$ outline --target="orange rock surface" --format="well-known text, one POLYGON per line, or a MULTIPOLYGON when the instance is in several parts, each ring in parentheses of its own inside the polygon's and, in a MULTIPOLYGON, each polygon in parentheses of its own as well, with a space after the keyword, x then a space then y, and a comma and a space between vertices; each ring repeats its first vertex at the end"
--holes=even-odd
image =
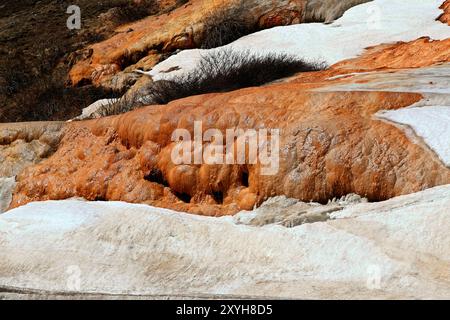
MULTIPOLYGON (((69 82, 74 85, 78 85, 92 82, 97 85, 111 86, 110 82, 112 77, 122 71, 128 72, 138 68, 150 69, 163 58, 161 54, 170 53, 178 49, 187 49, 199 47, 202 42, 204 22, 208 17, 227 8, 239 7, 241 0, 216 0, 212 1, 192 0, 186 4, 168 13, 157 16, 151 16, 137 22, 121 26, 116 30, 117 34, 109 39, 93 45, 85 50, 88 54, 74 64, 69 74, 69 82)), ((315 10, 306 6, 309 0, 297 0, 293 1, 283 0, 275 2, 267 0, 245 1, 241 17, 251 25, 256 25, 261 29, 282 25, 301 23, 308 14, 307 10, 315 10)), ((417 54, 415 50, 421 48, 420 43, 414 46, 407 44, 409 57, 407 57, 400 51, 404 48, 394 45, 389 51, 389 44, 384 53, 399 55, 403 58, 410 58, 417 54)), ((445 12, 437 19, 445 23, 450 23, 450 1, 446 0, 441 7, 445 12)), ((402 62, 398 60, 391 62, 398 67, 402 62)), ((422 59, 413 59, 419 67, 422 59)), ((347 7, 358 3, 348 1, 347 7)), ((430 51, 436 48, 432 46, 426 46, 430 51)), ((328 10, 333 11, 331 4, 328 10)), ((377 60, 385 58, 381 55, 377 60)), ((366 67, 373 69, 372 65, 366 67)), ((422 41, 427 41, 425 37, 422 41)))
POLYGON ((450 171, 431 152, 411 142, 401 129, 373 118, 374 113, 383 109, 387 110, 405 107, 421 99, 421 95, 372 92, 351 92, 315 93, 299 90, 297 84, 282 84, 269 88, 252 88, 224 94, 214 94, 183 99, 164 106, 151 106, 122 115, 70 125, 58 151, 49 159, 24 171, 18 178, 18 185, 12 203, 13 207, 37 200, 60 199, 78 196, 91 200, 118 200, 143 203, 207 215, 231 214, 241 209, 248 209, 272 196, 283 195, 307 201, 311 200, 322 202, 354 192, 373 200, 381 200, 450 182, 450 171), (195 119, 203 121, 205 131, 209 127, 224 130, 228 128, 280 128, 280 170, 275 176, 262 176, 258 165, 176 165, 171 162, 170 153, 175 144, 171 140, 171 134, 177 127, 192 131, 195 119))
POLYGON ((439 21, 440 21, 449 25, 450 27, 450 0, 446 0, 442 5, 442 6, 439 8, 444 10, 444 13, 439 17, 439 21))
MULTIPOLYGON (((90 49, 90 55, 79 61, 72 68, 69 75, 70 82, 75 86, 81 83, 92 82, 98 84, 125 68, 138 62, 156 49, 162 52, 170 52, 180 49, 197 48, 203 36, 203 21, 209 16, 225 8, 231 8, 238 5, 242 0, 216 0, 212 1, 192 0, 186 4, 167 14, 156 16, 151 16, 140 21, 119 27, 116 35, 105 41, 95 44, 90 49)), ((251 24, 257 24, 261 28, 271 27, 279 25, 301 22, 306 0, 283 0, 275 2, 268 0, 246 0, 242 12, 243 18, 251 24)))

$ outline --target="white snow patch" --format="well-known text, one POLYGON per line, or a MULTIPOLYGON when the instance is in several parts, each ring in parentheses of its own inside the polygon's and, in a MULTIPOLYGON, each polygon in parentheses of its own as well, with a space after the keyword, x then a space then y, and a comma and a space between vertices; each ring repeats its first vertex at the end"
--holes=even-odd
POLYGON ((67 285, 68 267, 75 266, 80 270, 81 283, 80 292, 149 295, 213 295, 228 294, 257 297, 328 298, 365 298, 369 297, 410 298, 448 297, 450 290, 449 273, 439 272, 449 266, 450 222, 450 186, 443 186, 412 195, 400 197, 379 203, 364 203, 351 206, 336 214, 336 220, 304 225, 289 229, 278 226, 253 227, 233 224, 232 218, 213 218, 196 216, 147 206, 113 202, 54 201, 34 203, 12 210, 0 217, 0 283, 4 286, 66 292, 71 290, 67 285), (380 286, 374 289, 367 285, 374 276, 380 286))
MULTIPOLYGON (((399 41, 411 41, 424 36, 439 40, 450 38, 450 28, 436 19, 443 11, 439 9, 443 0, 376 0, 350 8, 342 17, 331 24, 310 23, 279 27, 261 31, 244 37, 226 46, 209 50, 220 50, 224 48, 231 48, 237 51, 252 52, 257 54, 278 53, 284 53, 291 54, 310 61, 323 61, 329 64, 333 64, 346 59, 353 58, 361 54, 365 48, 384 43, 391 43, 399 41)), ((154 67, 150 74, 154 80, 168 79, 194 69, 203 55, 210 51, 196 49, 183 51, 173 56, 154 67), (161 72, 177 66, 181 69, 168 73, 161 72)))
POLYGON ((436 153, 445 164, 446 166, 450 167, 450 106, 427 106, 423 107, 413 107, 387 111, 377 114, 378 117, 402 124, 410 126, 418 136, 420 136, 429 147, 436 152, 436 153))

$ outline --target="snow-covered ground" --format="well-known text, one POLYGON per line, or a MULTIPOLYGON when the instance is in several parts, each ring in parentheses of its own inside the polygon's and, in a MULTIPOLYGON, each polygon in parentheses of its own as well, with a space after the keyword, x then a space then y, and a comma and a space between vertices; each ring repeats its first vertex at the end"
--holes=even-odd
MULTIPOLYGON (((450 38, 450 28, 435 19, 443 12, 439 8, 443 1, 439 0, 374 0, 351 8, 342 17, 331 24, 312 23, 278 27, 266 30, 246 36, 226 46, 212 50, 221 50, 225 48, 231 48, 238 51, 249 51, 257 54, 276 53, 282 52, 294 55, 307 60, 322 61, 331 64, 360 55, 365 48, 384 43, 392 43, 398 41, 411 41, 424 36, 439 40, 450 38)), ((208 50, 184 50, 154 67, 150 74, 155 80, 168 79, 193 69, 201 58, 208 50), (177 66, 180 70, 167 73, 161 72, 177 66)))
POLYGON ((386 111, 378 115, 379 117, 401 124, 406 125, 413 129, 416 135, 422 138, 427 145, 431 148, 448 167, 450 167, 450 106, 426 106, 422 107, 413 107, 396 110, 386 111))
POLYGON ((74 200, 32 203, 0 215, 0 288, 48 290, 52 292, 76 292, 128 294, 134 295, 201 296, 224 295, 311 298, 441 298, 450 296, 450 232, 450 186, 443 186, 412 195, 400 197, 385 202, 355 204, 333 214, 335 219, 291 228, 272 225, 261 227, 237 225, 231 217, 217 218, 200 217, 147 206, 112 202, 86 202, 74 200))

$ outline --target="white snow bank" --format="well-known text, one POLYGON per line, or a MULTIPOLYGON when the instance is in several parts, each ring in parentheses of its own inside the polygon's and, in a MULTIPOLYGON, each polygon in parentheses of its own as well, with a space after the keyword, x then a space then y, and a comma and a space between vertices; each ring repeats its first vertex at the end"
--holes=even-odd
POLYGON ((12 210, 0 217, 0 287, 29 288, 65 292, 74 291, 78 292, 176 296, 223 295, 310 298, 412 298, 448 297, 450 293, 449 255, 450 243, 450 185, 374 204, 358 204, 347 208, 335 215, 336 220, 304 225, 289 229, 278 226, 253 227, 234 224, 232 217, 220 218, 200 217, 146 206, 112 202, 85 202, 72 200, 34 203, 12 210))
POLYGON ((420 136, 429 147, 436 152, 436 153, 445 164, 446 166, 450 167, 450 106, 426 106, 424 107, 413 107, 396 110, 386 111, 377 115, 378 117, 402 124, 410 126, 418 136, 420 136))
POLYGON ((69 122, 73 121, 74 120, 81 120, 88 119, 92 117, 96 117, 96 113, 100 110, 107 106, 115 103, 119 101, 121 99, 116 98, 113 98, 109 99, 102 99, 98 100, 82 110, 82 114, 79 116, 73 119, 69 120, 69 122))
MULTIPOLYGON (((324 61, 331 64, 360 55, 365 48, 384 43, 390 43, 398 41, 411 41, 426 35, 435 40, 450 38, 450 28, 435 19, 443 12, 439 8, 444 0, 374 0, 351 8, 339 19, 328 25, 318 23, 302 24, 272 28, 246 36, 222 48, 231 48, 238 51, 248 51, 260 54, 281 52, 291 54, 307 60, 324 61)), ((154 67, 150 73, 155 80, 168 79, 193 69, 201 58, 208 50, 184 50, 154 67), (180 70, 167 73, 161 72, 176 66, 180 67, 180 70)))

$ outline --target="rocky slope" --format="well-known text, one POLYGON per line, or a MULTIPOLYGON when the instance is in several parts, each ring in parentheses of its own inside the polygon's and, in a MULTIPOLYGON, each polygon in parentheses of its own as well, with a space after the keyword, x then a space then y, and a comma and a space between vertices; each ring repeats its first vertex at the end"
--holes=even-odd
POLYGON ((442 5, 440 8, 441 9, 444 11, 440 16, 439 19, 441 22, 446 23, 449 25, 450 25, 450 1, 448 0, 446 0, 442 5))
MULTIPOLYGON (((364 298, 407 299, 448 298, 450 293, 449 261, 450 149, 450 29, 447 24, 449 1, 377 0, 353 7, 333 23, 284 25, 318 19, 329 22, 360 1, 321 1, 286 2, 249 1, 256 7, 239 18, 254 23, 264 20, 262 27, 281 26, 247 35, 224 48, 264 54, 286 51, 308 59, 322 59, 332 65, 324 71, 302 73, 258 87, 189 97, 163 105, 151 105, 121 115, 67 123, 6 124, 0 127, 0 209, 10 206, 11 210, 0 216, 0 297, 76 297, 125 298, 186 297, 364 298), (174 143, 171 138, 175 129, 185 129, 192 134, 197 120, 202 122, 202 134, 208 129, 279 129, 279 162, 274 175, 263 175, 264 164, 175 164, 170 153, 184 143, 174 143)), ((187 49, 201 46, 203 18, 239 1, 230 0, 219 2, 192 1, 167 15, 153 17, 121 27, 117 36, 88 48, 88 55, 76 62, 72 71, 73 80, 107 86, 122 83, 137 67, 147 70, 137 83, 170 79, 195 69, 200 55, 219 49, 187 49)), ((104 105, 104 99, 91 108, 104 105)), ((245 139, 239 136, 233 146, 245 139)))

